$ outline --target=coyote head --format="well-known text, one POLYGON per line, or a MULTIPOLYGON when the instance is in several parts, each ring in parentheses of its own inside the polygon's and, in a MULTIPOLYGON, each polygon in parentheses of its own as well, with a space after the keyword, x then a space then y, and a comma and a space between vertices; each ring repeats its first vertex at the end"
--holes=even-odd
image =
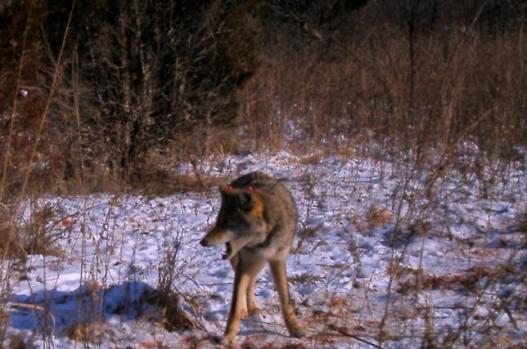
POLYGON ((228 185, 220 187, 221 198, 222 200, 221 207, 217 217, 215 225, 206 235, 201 241, 201 245, 206 246, 213 246, 225 243, 227 247, 226 251, 222 256, 223 259, 230 259, 237 254, 239 250, 246 246, 253 246, 265 241, 267 229, 263 216, 263 210, 264 206, 261 195, 257 190, 251 187, 237 188, 228 185))

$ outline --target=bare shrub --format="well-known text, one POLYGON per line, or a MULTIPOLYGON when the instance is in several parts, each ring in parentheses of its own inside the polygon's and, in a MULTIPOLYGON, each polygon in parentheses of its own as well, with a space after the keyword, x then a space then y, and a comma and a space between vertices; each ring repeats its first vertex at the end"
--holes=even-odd
POLYGON ((181 306, 181 296, 173 292, 165 290, 156 290, 149 295, 146 301, 150 304, 160 307, 162 312, 160 322, 168 331, 185 331, 203 328, 199 322, 184 311, 181 306))
POLYGON ((18 237, 22 242, 23 249, 29 254, 37 254, 56 255, 60 253, 56 243, 62 236, 61 232, 55 229, 58 222, 56 208, 48 204, 41 207, 34 207, 33 213, 31 215, 30 221, 19 226, 18 237))
POLYGON ((183 310, 182 305, 182 295, 177 292, 177 283, 182 274, 184 266, 179 259, 179 254, 181 247, 181 232, 178 228, 175 237, 167 235, 166 239, 161 243, 160 250, 162 257, 158 267, 158 276, 157 289, 149 293, 146 300, 148 303, 161 308, 161 313, 160 322, 168 331, 183 331, 203 328, 198 319, 183 310))
POLYGON ((90 322, 77 323, 68 328, 66 335, 71 339, 78 342, 82 342, 91 344, 96 345, 101 345, 108 334, 104 332, 109 332, 104 323, 95 321, 88 321, 90 322))
POLYGON ((161 6, 152 1, 143 2, 132 1, 110 9, 86 6, 88 12, 106 11, 117 20, 104 20, 95 25, 85 21, 86 29, 79 31, 78 52, 79 68, 76 72, 81 83, 80 87, 88 90, 79 96, 83 148, 86 157, 95 161, 104 160, 125 178, 143 170, 143 157, 150 149, 166 145, 180 136, 184 136, 200 125, 209 126, 229 123, 236 118, 237 104, 234 99, 234 92, 251 75, 255 61, 254 23, 250 15, 251 2, 171 2, 161 6))
POLYGON ((11 334, 7 339, 5 343, 6 344, 5 348, 8 349, 35 349, 38 347, 32 343, 22 336, 23 335, 17 334, 11 334))
POLYGON ((393 222, 393 215, 389 211, 382 207, 377 205, 372 205, 368 211, 366 217, 366 221, 370 228, 371 229, 378 227, 383 227, 389 223, 393 222))

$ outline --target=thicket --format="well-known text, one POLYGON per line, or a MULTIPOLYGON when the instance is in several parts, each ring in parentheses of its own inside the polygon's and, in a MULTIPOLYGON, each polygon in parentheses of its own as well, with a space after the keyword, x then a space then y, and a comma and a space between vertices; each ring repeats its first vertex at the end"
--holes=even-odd
POLYGON ((37 155, 59 162, 45 168, 59 169, 52 177, 67 177, 80 176, 86 171, 106 171, 124 178, 141 174, 145 156, 149 150, 166 146, 195 129, 197 125, 228 125, 236 117, 238 104, 233 95, 254 72, 256 64, 257 32, 254 16, 255 2, 247 1, 89 1, 27 1, 21 0, 4 6, 1 13, 2 31, 2 94, 1 103, 3 130, 14 130, 2 134, 2 147, 12 144, 12 150, 4 153, 3 160, 14 164, 22 151, 38 141, 37 155), (22 66, 22 74, 18 79, 15 73, 22 66), (27 125, 33 120, 43 127, 27 125), (26 134, 24 139, 17 139, 21 132, 26 134), (48 111, 42 106, 50 103, 48 111))
POLYGON ((2 193, 14 193, 29 185, 48 187, 62 179, 96 180, 102 178, 141 179, 161 164, 171 165, 183 158, 200 159, 213 152, 236 152, 297 145, 330 146, 360 152, 421 157, 430 150, 453 154, 461 143, 473 142, 484 158, 514 159, 527 138, 525 89, 527 82, 525 43, 526 6, 522 1, 488 0, 458 1, 417 0, 393 1, 370 0, 338 1, 225 0, 221 1, 89 1, 13 0, 0 4, 0 132, 2 193))

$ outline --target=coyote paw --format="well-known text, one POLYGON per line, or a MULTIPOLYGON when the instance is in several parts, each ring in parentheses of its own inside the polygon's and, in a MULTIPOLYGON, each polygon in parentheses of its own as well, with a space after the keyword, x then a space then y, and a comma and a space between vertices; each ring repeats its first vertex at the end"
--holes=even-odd
POLYGON ((248 316, 249 312, 247 309, 247 307, 241 307, 241 308, 238 313, 240 319, 244 319, 248 316))
POLYGON ((291 336, 297 338, 301 338, 305 336, 306 334, 304 329, 300 327, 298 328, 290 329, 289 332, 291 336))
POLYGON ((253 306, 248 309, 248 313, 250 316, 257 315, 261 313, 261 308, 257 306, 253 306))
POLYGON ((230 346, 234 343, 235 339, 236 336, 233 334, 229 334, 224 336, 221 342, 221 344, 226 346, 230 346))
POLYGON ((304 329, 302 325, 299 323, 295 321, 295 323, 291 324, 290 324, 287 326, 290 336, 297 338, 300 338, 305 336, 306 334, 304 329))

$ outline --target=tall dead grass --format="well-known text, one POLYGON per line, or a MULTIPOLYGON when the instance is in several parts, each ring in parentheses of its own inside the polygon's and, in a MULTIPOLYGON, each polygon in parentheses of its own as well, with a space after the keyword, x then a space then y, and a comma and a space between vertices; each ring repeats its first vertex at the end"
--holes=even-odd
POLYGON ((312 44, 305 52, 299 52, 286 41, 280 41, 269 47, 263 66, 241 96, 243 103, 242 113, 250 138, 254 139, 257 148, 270 146, 281 147, 284 143, 326 145, 334 148, 352 147, 360 154, 373 155, 380 148, 383 154, 395 156, 424 156, 429 150, 445 151, 455 154, 463 144, 472 143, 484 154, 492 159, 508 161, 516 157, 515 145, 526 145, 527 125, 524 116, 527 109, 527 98, 524 93, 527 84, 525 30, 521 27, 498 36, 484 34, 470 28, 449 27, 415 35, 410 54, 410 40, 402 29, 388 26, 374 27, 360 35, 355 35, 336 49, 324 52, 325 43, 312 44))

